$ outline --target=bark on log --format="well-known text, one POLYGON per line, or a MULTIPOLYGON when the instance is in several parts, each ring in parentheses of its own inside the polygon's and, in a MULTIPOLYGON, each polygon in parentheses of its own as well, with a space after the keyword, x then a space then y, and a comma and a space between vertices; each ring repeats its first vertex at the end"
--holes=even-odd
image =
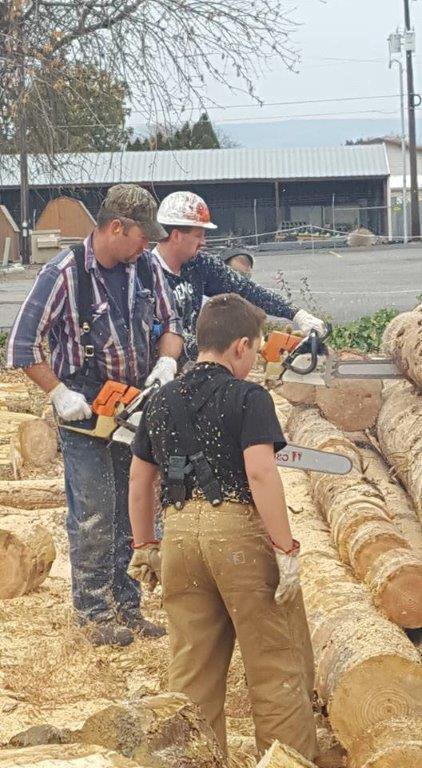
POLYGON ((56 479, 38 479, 34 479, 11 481, 0 481, 0 506, 14 507, 23 509, 52 508, 60 506, 65 506, 66 502, 64 488, 64 482, 62 478, 56 479))
POLYGON ((167 693, 154 696, 146 696, 141 699, 134 699, 126 705, 111 706, 96 713, 87 719, 76 738, 87 743, 96 743, 108 748, 118 750, 131 757, 140 764, 152 765, 156 768, 223 768, 224 760, 214 733, 204 720, 199 709, 185 695, 178 693, 167 693))
POLYGON ((54 460, 57 454, 57 434, 45 420, 41 418, 37 418, 20 424, 18 431, 18 438, 21 454, 24 464, 30 464, 38 467, 42 467, 54 460))
POLYGON ((341 432, 321 417, 315 409, 297 407, 292 411, 288 424, 288 432, 293 442, 319 449, 340 451, 351 457, 353 468, 349 475, 339 476, 311 473, 310 479, 313 498, 324 515, 330 527, 332 538, 344 563, 351 565, 356 576, 361 580, 368 579, 369 586, 374 590, 374 598, 378 607, 393 621, 399 620, 401 626, 413 628, 422 626, 422 601, 416 602, 415 596, 422 593, 422 561, 414 553, 405 558, 392 558, 395 567, 387 571, 380 561, 378 578, 378 560, 383 553, 400 548, 405 552, 411 547, 390 519, 385 500, 380 490, 364 477, 362 459, 356 446, 342 436, 341 432), (394 594, 396 598, 395 604, 390 598, 394 594))
MULTIPOLYGON (((373 606, 368 588, 354 580, 350 569, 340 563, 335 549, 330 541, 325 522, 320 517, 310 498, 303 493, 303 513, 289 516, 293 534, 301 543, 301 581, 315 656, 317 692, 328 710, 331 725, 336 736, 349 753, 353 768, 386 768, 386 764, 379 760, 378 753, 390 745, 391 720, 399 722, 395 737, 404 755, 412 754, 414 749, 409 725, 422 714, 422 667, 418 653, 402 631, 381 616, 373 606), (368 736, 375 727, 379 735, 375 746, 368 736)), ((291 470, 281 470, 288 501, 298 496, 297 486, 309 486, 303 475, 291 470)), ((393 761, 388 768, 403 768, 418 763, 393 761)), ((422 757, 422 750, 418 751, 418 758, 422 757)))
POLYGON ((279 743, 278 741, 275 741, 257 765, 257 768, 316 768, 315 764, 309 761, 291 748, 279 743))
POLYGON ((35 589, 47 578, 56 555, 53 539, 47 529, 40 525, 28 525, 28 518, 12 515, 0 515, 0 599, 9 599, 20 596, 35 589))
POLYGON ((370 445, 359 446, 359 450, 363 464, 365 477, 372 483, 379 488, 385 499, 388 515, 402 535, 406 538, 415 553, 422 558, 422 527, 415 509, 409 496, 398 481, 392 474, 384 460, 370 445))
POLYGON ((383 454, 404 484, 412 499, 421 522, 422 522, 422 392, 417 392, 408 382, 397 382, 385 388, 383 393, 382 404, 378 420, 377 429, 378 438, 383 454))
POLYGON ((55 745, 51 744, 20 749, 4 749, 0 751, 0 768, 50 768, 139 768, 139 764, 130 759, 119 754, 96 745, 73 744, 65 745, 55 745))
POLYGON ((391 321, 384 331, 382 342, 382 351, 386 356, 391 357, 396 366, 402 371, 405 376, 420 388, 422 387, 422 304, 413 310, 399 315, 391 321))

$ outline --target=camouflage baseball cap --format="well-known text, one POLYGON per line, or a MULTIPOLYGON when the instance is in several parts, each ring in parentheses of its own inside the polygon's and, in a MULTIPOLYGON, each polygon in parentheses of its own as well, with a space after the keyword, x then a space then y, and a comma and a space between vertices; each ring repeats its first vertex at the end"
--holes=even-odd
POLYGON ((167 236, 167 232, 157 221, 157 205, 152 195, 146 190, 135 184, 117 184, 109 189, 100 209, 107 213, 115 214, 116 218, 127 218, 132 220, 142 228, 150 239, 154 241, 164 240, 167 236))

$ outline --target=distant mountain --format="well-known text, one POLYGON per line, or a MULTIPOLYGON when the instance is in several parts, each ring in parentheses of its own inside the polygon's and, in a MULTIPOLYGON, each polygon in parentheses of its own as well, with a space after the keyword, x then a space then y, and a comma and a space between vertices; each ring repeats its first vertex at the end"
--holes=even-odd
MULTIPOLYGON (((253 148, 266 148, 332 146, 343 145, 349 140, 356 140, 360 138, 371 138, 388 135, 398 135, 400 131, 400 121, 393 119, 356 119, 352 120, 340 119, 323 119, 308 120, 299 119, 280 122, 260 122, 256 123, 216 124, 220 131, 239 146, 253 148)), ((417 128, 419 142, 422 142, 422 120, 418 120, 417 128)))

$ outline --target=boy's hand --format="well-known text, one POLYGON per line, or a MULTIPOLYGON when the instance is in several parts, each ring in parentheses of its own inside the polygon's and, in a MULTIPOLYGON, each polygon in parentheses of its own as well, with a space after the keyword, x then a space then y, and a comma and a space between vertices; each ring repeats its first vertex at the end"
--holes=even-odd
POLYGON ((279 604, 290 602, 295 598, 300 588, 299 561, 297 555, 299 551, 299 546, 297 542, 294 542, 294 546, 288 554, 274 545, 274 549, 276 560, 279 571, 279 583, 275 593, 275 601, 279 604))
POLYGON ((128 575, 132 578, 143 583, 147 587, 150 592, 153 592, 158 583, 161 581, 161 564, 160 541, 149 542, 134 548, 133 554, 127 570, 128 575))

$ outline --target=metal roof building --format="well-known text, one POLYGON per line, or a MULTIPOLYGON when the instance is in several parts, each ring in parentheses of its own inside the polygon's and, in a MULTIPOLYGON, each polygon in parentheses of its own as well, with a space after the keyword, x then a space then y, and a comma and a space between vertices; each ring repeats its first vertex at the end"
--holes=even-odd
MULTIPOLYGON (((40 161, 30 157, 29 177, 31 186, 109 185, 120 182, 135 182, 148 184, 203 183, 252 180, 257 181, 383 177, 389 176, 388 161, 384 145, 310 148, 274 149, 248 149, 242 148, 146 152, 90 153, 83 155, 58 155, 56 170, 40 170, 40 161)), ((18 162, 9 160, 0 172, 0 183, 3 188, 19 186, 18 162)), ((0 168, 4 165, 0 160, 0 168)))
MULTIPOLYGON (((240 148, 146 152, 90 153, 83 155, 63 155, 56 157, 56 169, 48 169, 35 157, 30 158, 29 168, 31 223, 35 221, 49 200, 61 195, 76 197, 83 202, 94 216, 108 187, 119 182, 134 182, 149 187, 160 200, 167 194, 178 189, 191 189, 205 198, 219 227, 218 234, 246 235, 254 231, 255 225, 259 232, 271 232, 286 225, 302 223, 336 227, 363 224, 377 231, 385 229, 383 208, 386 200, 386 183, 390 172, 385 145, 348 146, 281 149, 252 149, 240 148)), ((0 158, 0 202, 5 203, 15 219, 19 222, 19 193, 18 158, 4 157, 0 158)))

